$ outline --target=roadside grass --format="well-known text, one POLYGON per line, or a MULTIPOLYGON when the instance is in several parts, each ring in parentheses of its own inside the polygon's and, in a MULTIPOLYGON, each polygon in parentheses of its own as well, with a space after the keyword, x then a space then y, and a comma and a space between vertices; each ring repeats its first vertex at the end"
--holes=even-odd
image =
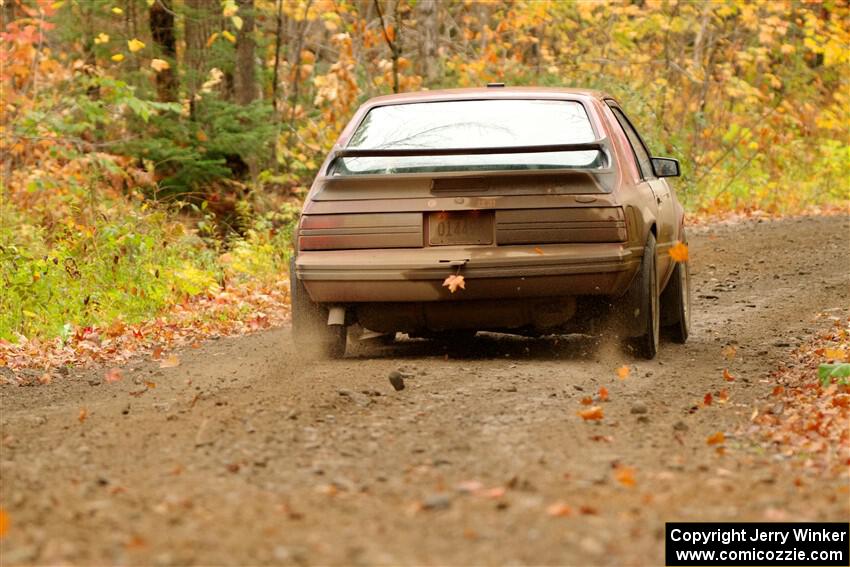
MULTIPOLYGON (((201 224, 179 212, 180 208, 98 192, 100 197, 94 206, 81 194, 74 198, 40 204, 31 210, 5 199, 0 205, 0 342, 17 343, 23 340, 68 339, 83 328, 107 328, 118 322, 129 325, 153 319, 177 305, 193 305, 192 299, 217 297, 222 292, 237 288, 263 288, 285 279, 290 252, 291 229, 295 216, 254 216, 240 231, 221 236, 197 227, 201 224)), ((208 312, 211 318, 239 318, 240 312, 208 312)), ((242 309, 251 312, 250 304, 242 309)))

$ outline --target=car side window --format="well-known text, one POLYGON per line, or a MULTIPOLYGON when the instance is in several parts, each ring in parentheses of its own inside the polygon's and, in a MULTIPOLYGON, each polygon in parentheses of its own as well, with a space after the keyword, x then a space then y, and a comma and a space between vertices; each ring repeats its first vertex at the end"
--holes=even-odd
POLYGON ((621 109, 615 106, 609 105, 618 122, 626 134, 630 142, 640 170, 642 178, 646 179, 655 177, 654 172, 649 154, 640 137, 630 122, 621 109))

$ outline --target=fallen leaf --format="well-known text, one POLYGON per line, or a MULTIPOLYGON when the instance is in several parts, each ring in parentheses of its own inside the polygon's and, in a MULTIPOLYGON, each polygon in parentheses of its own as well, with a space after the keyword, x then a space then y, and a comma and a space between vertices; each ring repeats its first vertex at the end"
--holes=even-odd
POLYGON ((713 398, 712 394, 710 392, 705 394, 704 398, 703 403, 705 406, 709 406, 712 404, 713 398))
POLYGON ((722 431, 718 431, 707 438, 707 444, 712 445, 723 444, 725 441, 725 436, 722 431))
POLYGON ((727 359, 731 359, 734 358, 737 352, 737 348, 733 345, 728 345, 728 346, 724 348, 722 352, 724 357, 727 359))
POLYGON ((52 381, 52 375, 49 373, 43 373, 38 379, 39 384, 44 385, 49 385, 52 381))
POLYGON ((236 38, 233 34, 226 30, 225 30, 221 32, 221 36, 228 40, 229 42, 234 43, 236 42, 236 38))
POLYGON ((464 481, 459 483, 455 486, 455 490, 462 493, 475 493, 483 489, 482 483, 476 480, 472 480, 468 481, 464 481))
POLYGON ((736 380, 735 379, 730 373, 728 369, 724 369, 723 372, 723 376, 724 380, 728 382, 732 382, 736 380))
POLYGON ((145 384, 148 389, 155 389, 156 387, 156 383, 151 381, 145 381, 145 384))
POLYGON ((120 368, 112 368, 106 372, 104 378, 107 383, 115 383, 119 381, 123 378, 123 374, 120 368))
POLYGON ((171 368, 179 366, 181 362, 179 357, 175 355, 171 355, 160 362, 160 368, 171 368))
POLYGON ((154 69, 155 71, 160 72, 166 70, 170 68, 170 65, 166 60, 156 58, 151 60, 150 67, 154 69))
POLYGON ((629 377, 630 372, 630 368, 626 365, 624 365, 617 369, 617 374, 619 378, 619 379, 624 380, 629 377))
POLYGON ((81 424, 86 421, 88 414, 88 413, 86 408, 81 408, 79 412, 78 419, 78 420, 81 424))
POLYGON ((595 515, 598 513, 597 509, 591 506, 587 505, 583 505, 581 506, 580 506, 579 510, 582 515, 595 515))
POLYGON ((151 357, 154 360, 160 360, 162 356, 164 350, 160 347, 156 347, 152 352, 151 357))
POLYGON ((106 335, 113 338, 117 337, 123 334, 126 329, 126 325, 120 320, 116 320, 106 331, 106 335))
POLYGON ((719 401, 724 402, 728 401, 729 395, 727 389, 723 389, 718 392, 717 396, 719 401))
POLYGON ((780 385, 778 385, 773 388, 772 392, 772 396, 779 396, 783 394, 785 390, 784 386, 780 385))
POLYGON ((119 15, 123 14, 123 10, 121 8, 117 7, 113 7, 111 10, 113 14, 119 15))
POLYGON ((603 386, 599 388, 599 399, 602 401, 607 401, 609 396, 609 393, 607 388, 603 386))
POLYGON ((447 277, 444 281, 442 285, 444 287, 448 287, 450 292, 450 293, 454 293, 459 289, 465 289, 465 281, 464 276, 452 274, 447 277))
POLYGON ((597 442, 604 442, 609 443, 613 442, 613 438, 612 436, 604 435, 594 435, 590 437, 590 440, 597 442))
POLYGON ((146 547, 147 543, 142 537, 138 535, 134 535, 124 546, 128 549, 140 549, 146 547))
POLYGON ((582 398, 580 402, 583 405, 592 405, 593 401, 594 400, 590 397, 589 396, 582 398))
POLYGON ((594 406, 587 409, 578 412, 578 415, 584 420, 590 421, 599 420, 603 419, 603 409, 599 406, 594 406))
POLYGON ((548 506, 546 510, 547 515, 554 517, 567 517, 572 515, 572 511, 571 507, 562 501, 558 501, 548 506))
POLYGON ((115 62, 119 62, 123 61, 124 57, 124 55, 120 53, 118 53, 111 56, 111 60, 115 62))
POLYGON ((503 487, 494 487, 483 491, 479 494, 486 498, 496 499, 501 498, 506 493, 506 489, 503 487))
POLYGON ((616 468, 615 473, 615 477, 618 482, 624 486, 630 487, 634 487, 636 484, 635 473, 635 469, 632 467, 625 466, 621 466, 616 468))
POLYGON ((94 42, 96 44, 101 44, 109 42, 110 38, 111 37, 107 34, 103 33, 99 33, 98 36, 95 37, 94 42))
POLYGON ((6 511, 0 506, 0 538, 4 537, 8 531, 10 524, 10 520, 8 515, 6 511))
POLYGON ((848 357, 848 352, 842 349, 832 348, 824 348, 824 355, 827 359, 832 360, 844 360, 848 357))
POLYGON ((677 262, 688 262, 688 246, 682 242, 678 242, 669 249, 668 253, 673 260, 677 262))

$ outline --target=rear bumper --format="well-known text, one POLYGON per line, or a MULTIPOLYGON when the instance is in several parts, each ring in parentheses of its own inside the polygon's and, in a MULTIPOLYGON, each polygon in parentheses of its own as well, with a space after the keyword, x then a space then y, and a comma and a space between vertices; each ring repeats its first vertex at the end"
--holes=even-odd
POLYGON ((486 299, 591 295, 619 295, 625 291, 640 264, 642 249, 634 249, 620 243, 589 243, 585 244, 554 244, 537 246, 454 246, 411 249, 382 249, 334 251, 302 251, 296 259, 296 274, 303 282, 313 301, 323 303, 454 301, 486 299), (442 284, 446 277, 459 269, 466 281, 466 289, 452 294, 442 284))

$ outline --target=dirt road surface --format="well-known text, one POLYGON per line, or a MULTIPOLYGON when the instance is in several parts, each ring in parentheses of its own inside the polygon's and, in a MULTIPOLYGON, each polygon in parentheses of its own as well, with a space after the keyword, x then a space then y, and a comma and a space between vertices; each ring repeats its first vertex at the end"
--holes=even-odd
POLYGON ((470 344, 449 348, 434 342, 410 340, 365 348, 353 359, 315 363, 294 351, 288 327, 243 338, 215 340, 180 353, 180 366, 161 369, 158 362, 143 359, 126 367, 121 382, 105 383, 103 369, 77 370, 45 387, 0 386, 2 440, 0 501, 11 522, 2 544, 2 563, 141 564, 497 564, 636 565, 663 564, 664 521, 849 520, 847 475, 815 476, 747 434, 751 411, 762 404, 772 388, 768 373, 798 344, 824 327, 814 316, 829 309, 842 316, 850 303, 848 217, 811 218, 705 226, 691 231, 695 329, 687 346, 664 344, 656 361, 638 361, 603 341, 571 337, 531 339, 479 334, 470 344), (583 421, 576 413, 604 385, 610 393, 601 421, 583 421), (727 387, 730 401, 702 407, 704 393, 727 387), (405 390, 395 392, 387 376, 398 369, 407 374, 405 390), (718 430, 726 433, 725 455, 705 441, 718 430), (723 349, 731 344, 738 348, 734 359, 724 359, 723 349), (620 381, 615 370, 626 363, 630 377, 620 381), (721 373, 727 366, 737 380, 724 383, 721 373))

